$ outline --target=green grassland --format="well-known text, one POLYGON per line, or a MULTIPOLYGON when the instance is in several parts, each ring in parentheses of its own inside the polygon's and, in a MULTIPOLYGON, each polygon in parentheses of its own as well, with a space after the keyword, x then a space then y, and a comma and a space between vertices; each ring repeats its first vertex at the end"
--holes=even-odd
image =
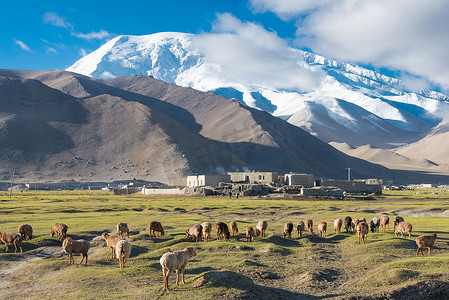
POLYGON ((449 217, 449 192, 436 190, 414 191, 389 191, 375 200, 368 200, 363 197, 347 198, 343 200, 289 199, 283 197, 230 199, 226 197, 149 196, 137 195, 118 196, 103 192, 32 192, 14 193, 11 199, 6 192, 0 193, 0 232, 17 232, 17 227, 23 223, 32 224, 34 231, 33 239, 23 243, 23 254, 5 253, 5 245, 0 245, 0 287, 5 298, 56 299, 101 299, 105 298, 152 299, 175 299, 189 297, 193 299, 298 298, 345 298, 351 296, 367 297, 385 295, 401 287, 423 281, 437 280, 449 282, 449 217), (347 216, 370 219, 381 214, 400 215, 413 225, 412 240, 394 236, 392 224, 388 233, 369 233, 366 244, 357 245, 357 236, 348 233, 334 234, 333 220, 347 216), (165 293, 159 259, 164 252, 182 249, 187 246, 196 247, 197 255, 190 262, 186 270, 186 285, 175 286, 176 274, 170 277, 170 293, 165 293), (67 223, 69 236, 88 239, 92 244, 87 265, 68 265, 68 256, 61 251, 61 242, 48 236, 50 229, 55 222, 67 223), (114 232, 117 222, 128 222, 131 232, 132 255, 125 269, 120 269, 116 259, 110 259, 110 251, 98 237, 104 232, 114 232), (241 233, 227 241, 217 241, 213 230, 211 242, 194 243, 184 234, 190 225, 207 221, 213 224, 219 221, 228 223, 233 220, 237 221, 241 233), (327 238, 307 234, 299 239, 295 231, 291 240, 282 238, 283 225, 288 221, 296 223, 307 218, 314 219, 314 232, 322 219, 328 223, 327 238), (415 257, 416 247, 415 239, 418 235, 436 232, 438 237, 431 257, 415 257), (267 237, 251 243, 245 242, 244 231, 247 226, 255 226, 260 218, 268 221, 267 237), (148 221, 159 220, 167 231, 164 237, 150 238, 148 234, 148 221))

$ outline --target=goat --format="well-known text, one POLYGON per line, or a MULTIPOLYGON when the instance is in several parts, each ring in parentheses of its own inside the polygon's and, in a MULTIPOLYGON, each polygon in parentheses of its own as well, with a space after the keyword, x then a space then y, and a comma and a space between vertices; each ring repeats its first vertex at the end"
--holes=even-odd
POLYGON ((423 248, 428 248, 428 254, 430 257, 431 253, 431 248, 434 244, 436 239, 437 239, 437 234, 435 233, 431 233, 433 234, 418 236, 416 239, 416 243, 418 247, 418 249, 416 255, 417 256, 418 256, 420 251, 423 257, 423 248))
POLYGON ((265 236, 266 231, 267 227, 267 221, 263 220, 261 220, 257 223, 256 228, 256 235, 260 238, 264 238, 265 236))
POLYGON ((346 232, 347 233, 351 231, 352 231, 352 225, 351 227, 352 219, 350 216, 346 216, 344 219, 344 223, 346 232))
POLYGON ((212 226, 210 222, 204 222, 201 224, 202 228, 202 232, 203 240, 206 242, 208 242, 211 232, 212 226))
POLYGON ((229 229, 226 223, 221 222, 217 222, 219 223, 216 223, 216 228, 217 240, 221 240, 225 239, 229 240, 230 238, 230 234, 229 229))
POLYGON ((163 228, 160 222, 156 221, 151 221, 149 224, 149 236, 152 237, 157 237, 156 233, 158 233, 162 236, 164 236, 165 233, 163 228))
POLYGON ((374 217, 370 222, 370 228, 372 233, 377 232, 379 232, 380 222, 380 218, 378 217, 374 217))
POLYGON ((357 229, 358 241, 359 245, 361 242, 366 243, 366 237, 369 231, 369 230, 368 226, 366 222, 359 222, 357 225, 357 229))
POLYGON ((284 239, 287 235, 290 240, 291 238, 291 234, 293 230, 293 223, 291 222, 287 222, 284 226, 283 235, 284 239))
POLYGON ((413 227, 410 223, 406 222, 399 222, 395 229, 395 234, 397 237, 400 232, 403 237, 405 232, 409 234, 409 240, 411 237, 411 232, 413 227))
POLYGON ((125 223, 119 222, 121 223, 117 223, 116 228, 117 226, 117 235, 123 237, 124 239, 125 235, 129 238, 129 229, 127 223, 125 223))
POLYGON ((19 247, 21 255, 23 253, 22 244, 22 240, 23 240, 21 236, 17 234, 9 232, 5 232, 2 234, 0 234, 1 240, 4 244, 5 242, 5 252, 8 252, 8 246, 9 244, 13 244, 15 248, 15 254, 17 251, 19 247))
POLYGON ((201 239, 202 233, 202 229, 203 231, 202 225, 198 224, 194 224, 186 231, 186 235, 187 237, 192 236, 192 239, 196 242, 197 242, 201 239))
POLYGON ((297 225, 297 227, 298 237, 302 237, 302 232, 305 231, 305 225, 303 221, 299 221, 297 225))
POLYGON ((343 222, 343 220, 339 218, 335 220, 334 221, 334 226, 336 233, 336 234, 340 234, 341 233, 341 229, 343 222))
POLYGON ((405 222, 404 218, 399 216, 395 216, 393 219, 394 231, 396 230, 396 226, 401 222, 405 222))
POLYGON ((131 253, 131 245, 127 240, 123 240, 118 241, 115 248, 116 257, 119 259, 120 268, 124 268, 125 266, 125 264, 129 258, 131 253))
POLYGON ((164 280, 164 289, 169 293, 168 283, 169 277, 172 272, 176 269, 177 277, 176 284, 179 285, 179 273, 181 269, 182 275, 182 283, 185 284, 184 275, 184 270, 188 263, 190 257, 197 255, 195 249, 191 247, 188 247, 180 251, 168 252, 161 256, 160 262, 162 269, 164 280))
POLYGON ((33 230, 31 226, 27 224, 21 224, 18 228, 18 233, 25 241, 33 239, 32 238, 33 230))
POLYGON ((101 238, 105 240, 107 245, 111 250, 111 258, 115 258, 115 248, 118 241, 122 240, 122 238, 115 235, 109 235, 108 233, 104 232, 101 237, 101 238))
POLYGON ((50 232, 51 237, 53 237, 55 235, 58 240, 61 240, 65 238, 67 233, 68 227, 66 224, 60 223, 56 223, 52 228, 50 232))
POLYGON ((246 240, 247 242, 251 242, 254 241, 255 233, 254 229, 251 227, 247 227, 246 230, 246 240))
POLYGON ((78 240, 74 240, 70 237, 66 237, 62 243, 62 247, 65 253, 69 254, 69 264, 73 264, 74 262, 73 254, 82 254, 82 258, 80 262, 80 265, 83 261, 85 257, 86 261, 85 259, 85 265, 87 264, 88 256, 88 251, 90 247, 90 243, 87 241, 82 239, 78 240))
POLYGON ((238 230, 237 223, 234 221, 233 220, 230 224, 230 226, 232 233, 233 237, 236 234, 238 234, 238 230))
POLYGON ((379 217, 380 219, 380 225, 382 229, 382 232, 386 232, 385 231, 388 225, 388 232, 389 230, 389 217, 387 215, 383 215, 379 217))
POLYGON ((318 225, 318 229, 320 237, 326 238, 327 224, 325 221, 320 221, 318 225))
POLYGON ((309 218, 305 220, 305 224, 307 229, 307 232, 310 232, 308 233, 313 234, 313 220, 309 218))

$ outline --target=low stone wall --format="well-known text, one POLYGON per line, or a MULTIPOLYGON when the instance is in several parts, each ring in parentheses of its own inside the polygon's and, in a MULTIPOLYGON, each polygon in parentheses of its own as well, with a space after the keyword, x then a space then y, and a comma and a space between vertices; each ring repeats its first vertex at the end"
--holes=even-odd
POLYGON ((183 195, 185 194, 186 188, 180 188, 162 189, 146 188, 142 188, 142 194, 147 195, 183 195))
POLYGON ((344 196, 344 192, 342 189, 334 187, 315 187, 313 188, 302 188, 301 191, 301 195, 308 196, 327 196, 342 197, 344 196))

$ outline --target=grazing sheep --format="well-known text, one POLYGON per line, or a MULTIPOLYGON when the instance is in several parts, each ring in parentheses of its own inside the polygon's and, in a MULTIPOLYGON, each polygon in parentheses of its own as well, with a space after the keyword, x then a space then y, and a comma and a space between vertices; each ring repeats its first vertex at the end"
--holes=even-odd
POLYGON ((434 234, 418 236, 416 239, 416 244, 418 245, 418 249, 416 255, 417 257, 421 251, 422 256, 424 256, 423 253, 423 248, 428 248, 428 254, 430 257, 431 253, 431 248, 434 244, 434 243, 437 238, 437 234, 433 233, 434 234))
POLYGON ((388 232, 389 230, 389 217, 387 215, 383 215, 381 216, 380 217, 380 225, 382 229, 382 232, 386 232, 385 231, 388 225, 388 232))
POLYGON ((210 237, 212 226, 210 222, 204 222, 200 225, 202 225, 202 232, 203 240, 207 243, 210 237))
POLYGON ((353 229, 354 234, 356 234, 357 230, 357 226, 360 222, 361 223, 359 219, 354 218, 353 220, 352 218, 351 226, 353 229))
POLYGON ((344 219, 344 223, 346 232, 347 233, 351 231, 352 231, 352 225, 351 227, 352 219, 350 216, 346 216, 344 219))
POLYGON ((299 221, 297 225, 297 227, 298 237, 302 237, 303 230, 304 232, 305 230, 305 225, 303 221, 299 221))
POLYGON ((117 242, 115 249, 116 256, 119 260, 120 268, 124 268, 125 266, 125 264, 129 258, 131 253, 131 244, 126 240, 121 240, 117 242))
POLYGON ((225 239, 229 240, 230 238, 230 234, 229 229, 226 223, 220 222, 219 221, 216 225, 216 230, 217 240, 221 240, 225 239))
POLYGON ((324 221, 320 221, 318 225, 318 229, 320 237, 326 238, 327 223, 324 221))
POLYGON ((230 226, 232 233, 233 236, 237 234, 238 234, 238 230, 237 223, 234 221, 233 220, 230 224, 230 226))
POLYGON ((380 218, 378 217, 374 217, 370 222, 370 228, 372 233, 377 232, 379 232, 380 222, 380 218))
POLYGON ((313 220, 309 218, 305 220, 305 223, 307 230, 308 233, 313 234, 313 220))
POLYGON ((401 222, 405 222, 404 218, 399 216, 395 216, 393 219, 394 228, 394 232, 396 230, 396 226, 401 222))
POLYGON ((124 238, 125 236, 126 235, 129 239, 129 229, 127 223, 120 223, 122 222, 118 223, 116 227, 117 227, 117 235, 118 235, 124 238))
POLYGON ((83 261, 85 257, 86 261, 85 259, 85 265, 87 264, 88 256, 88 251, 90 247, 90 243, 87 241, 82 239, 78 240, 74 240, 70 237, 66 237, 62 243, 62 247, 65 253, 69 254, 69 264, 73 264, 74 262, 73 254, 82 254, 82 258, 80 262, 80 265, 83 261))
POLYGON ((182 275, 182 283, 185 284, 184 275, 184 270, 188 263, 190 257, 192 257, 196 255, 195 249, 191 247, 188 247, 180 251, 170 252, 165 253, 161 258, 160 262, 162 269, 164 280, 164 287, 167 292, 169 291, 168 285, 169 275, 176 269, 177 277, 176 284, 179 285, 179 273, 181 269, 182 275))
POLYGON ((256 235, 260 238, 264 238, 265 236, 266 231, 267 227, 267 221, 263 220, 261 220, 257 223, 256 228, 256 235))
POLYGON ((334 226, 336 233, 336 234, 340 234, 341 233, 341 229, 343 222, 343 220, 339 218, 335 220, 334 221, 334 226))
POLYGON ((21 242, 22 244, 22 237, 19 235, 14 233, 8 232, 4 232, 4 233, 0 235, 1 239, 2 242, 5 243, 5 252, 8 252, 8 246, 9 244, 13 244, 15 248, 15 254, 17 251, 19 247, 21 255, 23 252, 21 242))
POLYGON ((192 236, 192 239, 196 242, 200 241, 202 234, 202 229, 203 231, 202 225, 198 224, 194 224, 186 231, 186 235, 187 237, 192 236))
POLYGON ((366 218, 362 217, 360 219, 359 217, 359 222, 363 222, 367 223, 367 222, 366 218))
POLYGON ((156 233, 158 233, 162 236, 164 236, 165 233, 163 228, 160 222, 155 221, 151 221, 149 224, 149 233, 150 237, 157 237, 156 233))
POLYGON ((247 242, 251 242, 254 241, 255 233, 254 229, 251 227, 247 227, 246 230, 246 240, 247 242))
POLYGON ((283 235, 284 239, 287 235, 290 240, 291 238, 291 234, 293 230, 293 223, 291 222, 287 222, 284 226, 283 235))
POLYGON ((357 229, 358 241, 359 245, 361 242, 366 243, 366 237, 369 231, 369 230, 368 226, 366 222, 359 222, 357 225, 357 229))
POLYGON ((52 228, 50 232, 51 237, 53 237, 55 235, 58 240, 61 240, 65 238, 67 233, 68 227, 66 224, 60 223, 56 223, 52 228))
POLYGON ((409 240, 411 237, 411 232, 413 227, 410 223, 406 222, 399 222, 395 229, 395 234, 397 237, 400 232, 403 237, 405 233, 408 233, 409 235, 409 240))
POLYGON ((33 239, 32 238, 33 230, 31 226, 27 224, 21 224, 18 228, 18 233, 25 241, 33 239))
POLYGON ((106 232, 102 234, 101 238, 105 240, 107 245, 111 250, 111 258, 115 258, 115 249, 116 245, 122 238, 115 235, 110 235, 106 232))

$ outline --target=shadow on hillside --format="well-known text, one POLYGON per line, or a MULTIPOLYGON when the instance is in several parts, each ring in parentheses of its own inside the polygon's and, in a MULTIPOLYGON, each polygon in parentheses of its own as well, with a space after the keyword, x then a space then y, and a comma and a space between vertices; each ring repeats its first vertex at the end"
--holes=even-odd
POLYGON ((301 247, 300 243, 296 240, 291 239, 287 239, 279 236, 274 235, 267 237, 266 241, 274 244, 279 246, 288 247, 301 247))

